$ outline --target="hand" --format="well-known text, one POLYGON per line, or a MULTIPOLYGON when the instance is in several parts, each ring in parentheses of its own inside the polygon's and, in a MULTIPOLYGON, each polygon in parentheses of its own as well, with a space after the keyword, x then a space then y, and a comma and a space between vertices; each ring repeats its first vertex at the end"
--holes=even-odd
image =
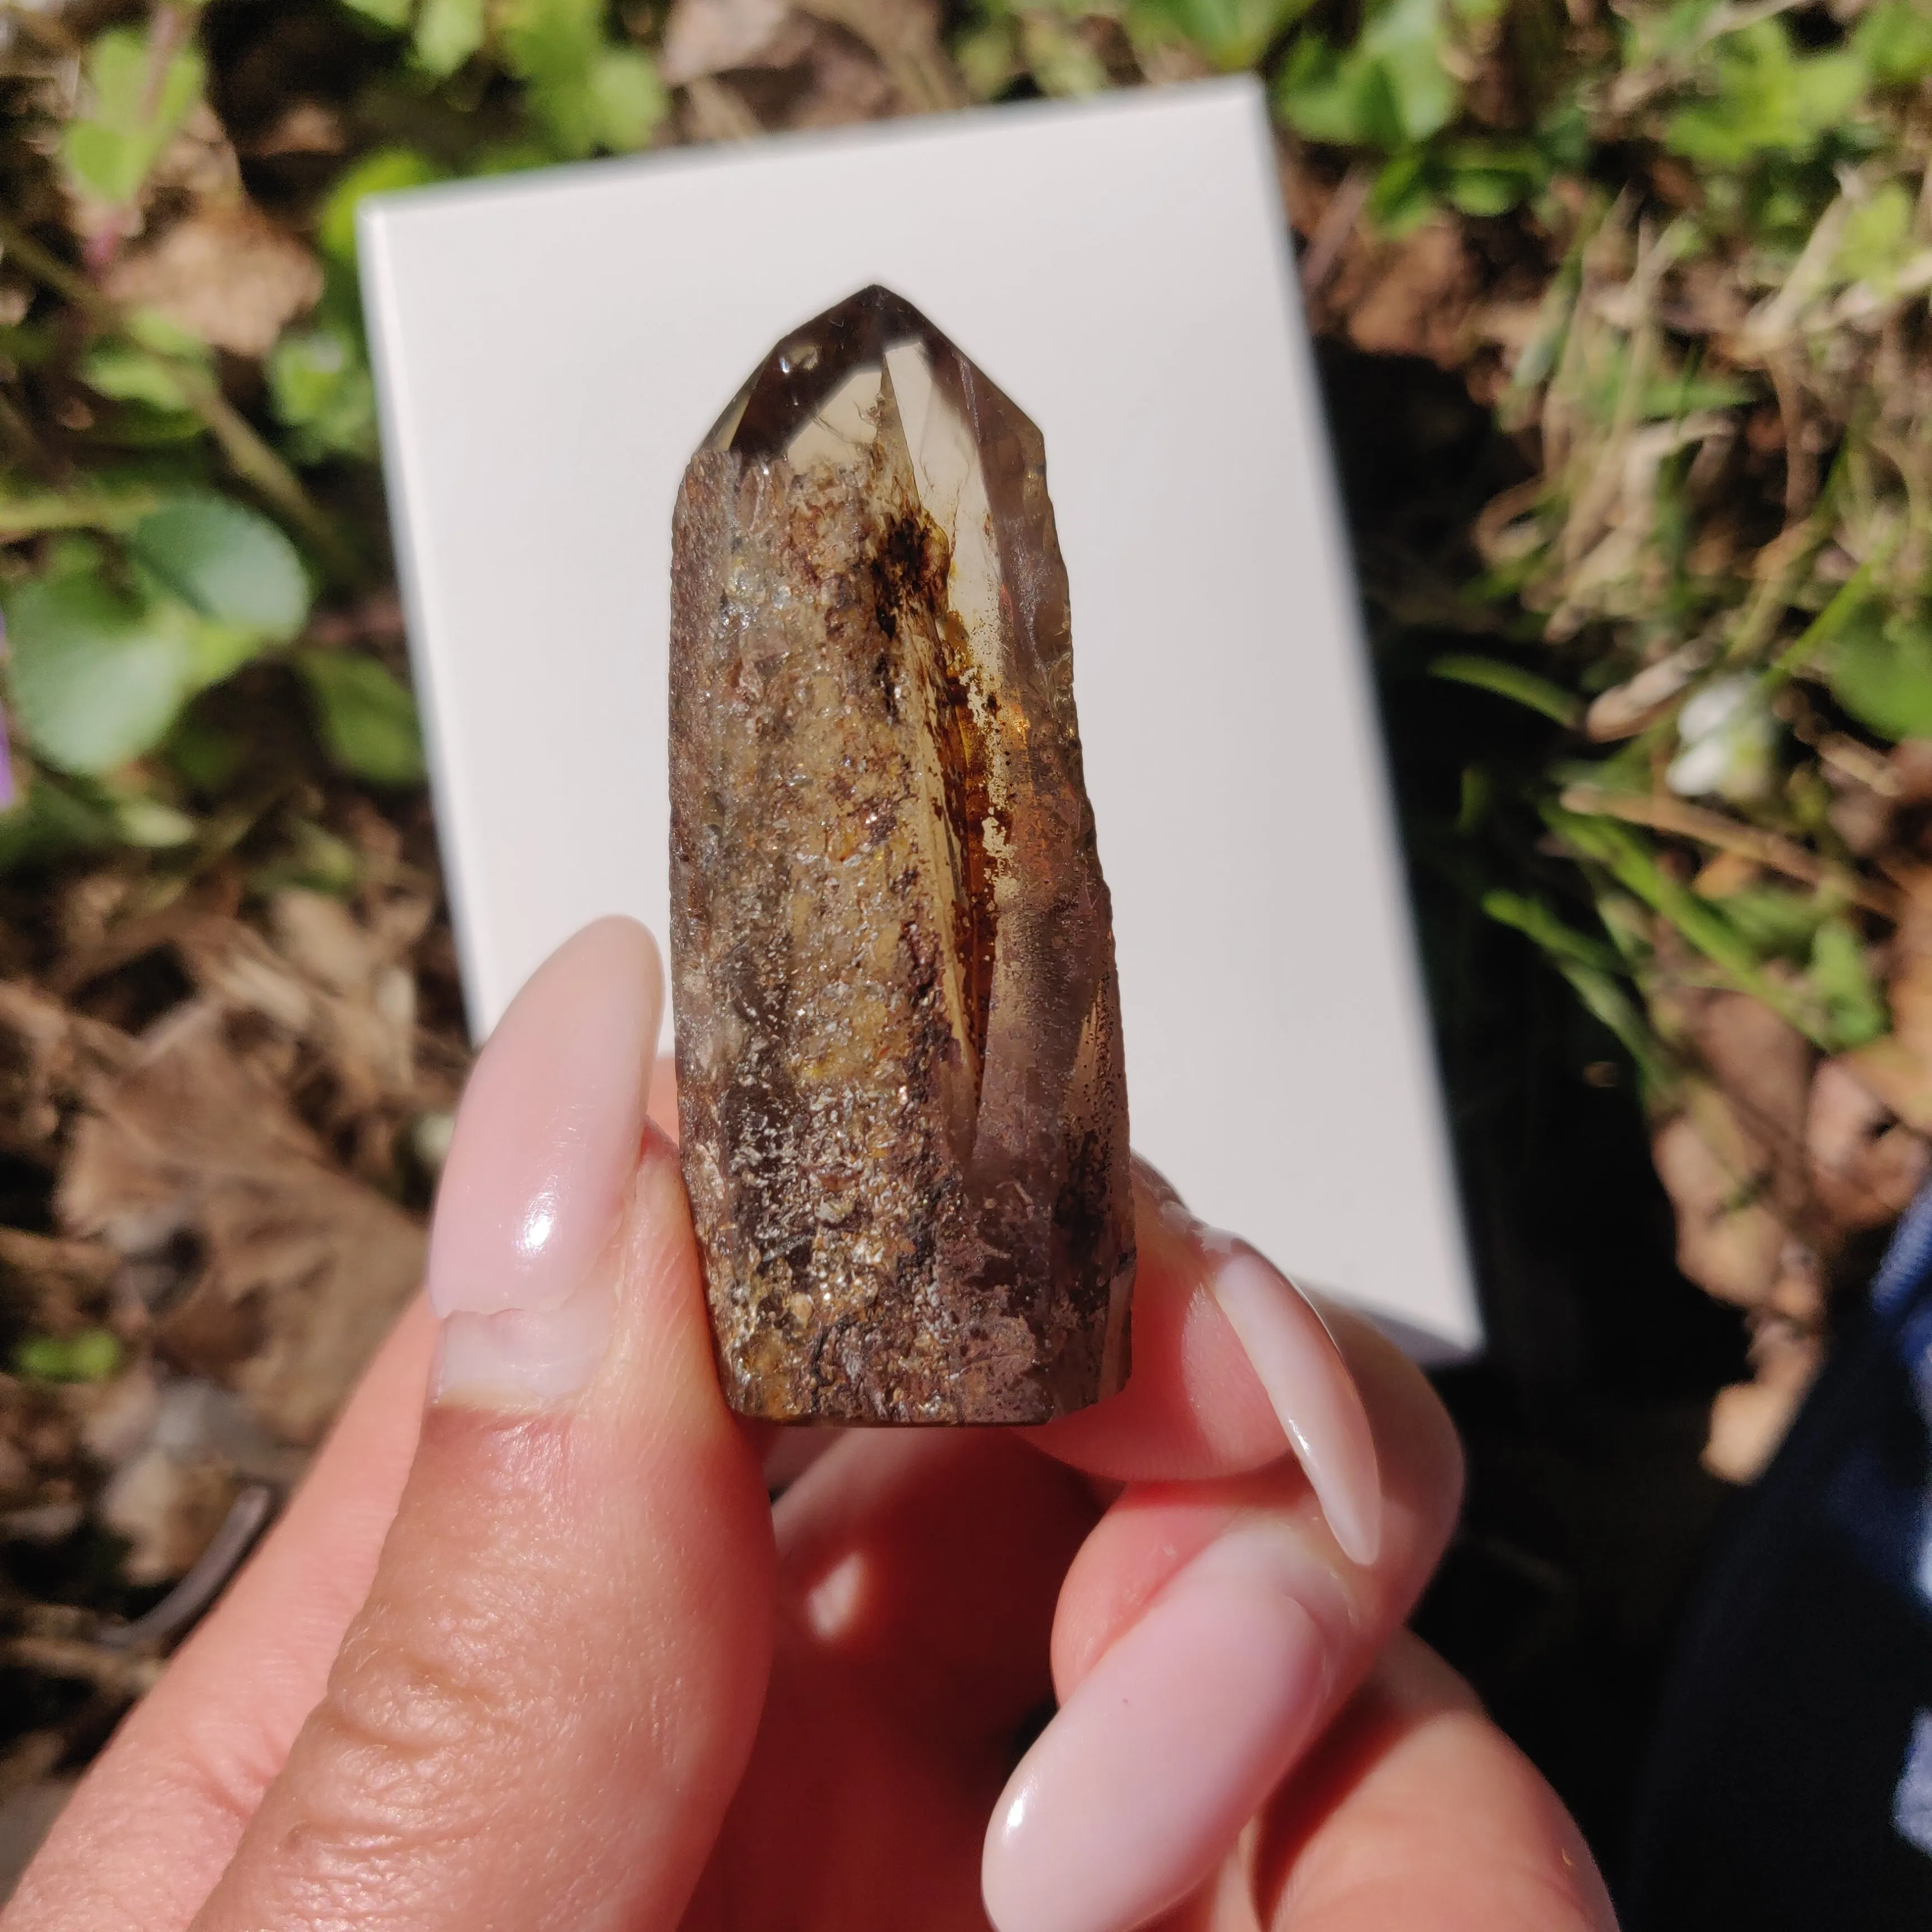
POLYGON ((83 1781, 4 1917, 5 1932, 948 1932, 994 1922, 1000 1932, 1247 1931, 1576 1932, 1613 1923, 1588 1853, 1556 1800, 1446 1667, 1400 1629, 1451 1525, 1460 1463, 1448 1421, 1416 1372, 1362 1324, 1334 1313, 1332 1330, 1258 1256, 1202 1229, 1143 1174, 1132 1386, 1112 1402, 1036 1432, 752 1432, 725 1412, 712 1364, 696 1253, 674 1148, 644 1112, 663 991, 656 952, 640 928, 615 920, 588 928, 542 968, 496 1032, 466 1094, 432 1240, 429 1294, 382 1351, 274 1534, 83 1781), (818 1438, 830 1446, 771 1508, 759 1459, 818 1438), (1015 1768, 1018 1740, 1057 1695, 1060 1710, 1015 1768))

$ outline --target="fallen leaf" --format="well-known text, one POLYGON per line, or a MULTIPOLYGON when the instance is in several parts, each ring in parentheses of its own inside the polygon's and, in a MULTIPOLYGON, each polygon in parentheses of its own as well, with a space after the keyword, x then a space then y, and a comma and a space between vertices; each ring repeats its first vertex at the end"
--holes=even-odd
POLYGON ((1358 224, 1342 247, 1336 266, 1314 304, 1317 327, 1345 333, 1354 346, 1368 354, 1422 356, 1448 370, 1460 368, 1467 356, 1477 284, 1456 224, 1443 218, 1430 220, 1396 241, 1375 241, 1358 224))
POLYGON ((1932 1137, 1932 872, 1920 868, 1902 879, 1904 906, 1891 948, 1887 994, 1893 1024, 1891 1034, 1845 1057, 1858 1079, 1916 1134, 1932 1137))
POLYGON ((56 1160, 67 1120, 81 1102, 82 1090, 90 1081, 127 1064, 134 1054, 134 1042, 116 1029, 88 1020, 23 982, 0 980, 0 1147, 46 1162, 56 1160))
POLYGON ((1862 1075, 1856 1057, 1842 1057, 1820 1064, 1812 1082, 1804 1133, 1812 1189, 1822 1208, 1838 1228, 1847 1232, 1885 1226, 1904 1210, 1926 1177, 1929 1166, 1926 1142, 1900 1122, 1895 1113, 1862 1075))
POLYGON ((1702 1004, 1690 1028, 1690 1042, 1710 1077, 1729 1102, 1740 1127, 1762 1154, 1760 1165, 1768 1169, 1775 1204, 1790 1222, 1802 1217, 1810 1195, 1803 1154, 1814 1053, 1802 1034, 1762 1002, 1745 994, 1718 992, 1702 1004))
POLYGON ((333 1167, 275 1088, 256 1076, 227 1045, 218 1005, 200 999, 178 1010, 142 1042, 138 1060, 117 1076, 96 1084, 89 1112, 77 1124, 57 1201, 64 1225, 137 1256, 187 1234, 201 1255, 200 1271, 187 1294, 162 1321, 157 1339, 179 1362, 201 1369, 244 1396, 262 1425, 284 1441, 304 1444, 316 1439, 421 1276, 424 1238, 416 1222, 382 1195, 333 1167))
POLYGON ((811 38, 810 26, 792 10, 786 0, 675 0, 665 23, 659 67, 662 78, 670 86, 683 86, 696 78, 748 68, 790 66, 803 58, 811 38))
POLYGON ((1714 1088, 1695 1082, 1685 1083, 1692 1110, 1664 1123, 1653 1138, 1653 1158, 1658 1174, 1676 1211, 1678 1265, 1686 1276, 1717 1298, 1748 1307, 1768 1300, 1775 1287, 1788 1229, 1762 1198, 1769 1174, 1762 1149, 1739 1126, 1724 1096, 1714 1088))
POLYGON ((118 1469, 97 1500, 94 1514, 104 1527, 129 1542, 122 1574, 134 1586, 152 1586, 182 1576, 207 1546, 233 1502, 238 1484, 232 1472, 215 1460, 186 1462, 157 1448, 146 1451, 118 1469))
POLYGON ((247 201, 215 200, 178 220, 152 243, 118 260, 106 279, 107 295, 124 306, 150 309, 218 348, 251 358, 265 356, 286 323, 313 306, 322 292, 322 272, 316 258, 298 241, 247 201))
POLYGON ((105 1243, 59 1239, 13 1228, 0 1227, 0 1279, 5 1298, 23 1324, 38 1332, 68 1335, 98 1319, 119 1259, 105 1243))
POLYGON ((1776 1322, 1766 1325, 1754 1342, 1752 1352, 1756 1373, 1752 1382, 1722 1388, 1714 1401, 1708 1437, 1702 1459, 1705 1467, 1722 1480, 1742 1484, 1756 1480, 1771 1462, 1821 1363, 1822 1351, 1820 1339, 1776 1322))
POLYGON ((292 103, 265 133, 248 144, 244 151, 253 158, 266 158, 298 154, 331 155, 344 152, 347 139, 339 115, 316 100, 302 100, 292 103))

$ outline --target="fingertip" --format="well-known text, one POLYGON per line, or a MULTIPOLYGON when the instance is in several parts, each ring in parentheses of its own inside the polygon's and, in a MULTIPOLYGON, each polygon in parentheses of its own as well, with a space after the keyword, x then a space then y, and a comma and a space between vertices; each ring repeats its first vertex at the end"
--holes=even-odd
POLYGON ((594 922, 566 941, 531 976, 488 1040, 464 1093, 434 1214, 428 1270, 430 1299, 439 1315, 529 1312, 558 1305, 578 1287, 616 1226, 637 1160, 649 1078, 664 1005, 664 975, 655 940, 637 921, 614 916, 594 922))
POLYGON ((1318 1309, 1290 1280, 1252 1249, 1192 1220, 1161 1178, 1136 1163, 1136 1227, 1142 1261, 1132 1316, 1135 1373, 1120 1396, 1034 1432, 1039 1447, 1094 1475, 1130 1482, 1213 1480, 1262 1468, 1292 1454, 1303 1469, 1343 1552, 1359 1565, 1372 1566, 1382 1544, 1382 1485, 1373 1430, 1349 1361, 1318 1309))
POLYGON ((1237 1247, 1222 1258, 1211 1276, 1210 1291, 1267 1395, 1282 1431, 1312 1486, 1340 1548, 1350 1560, 1366 1568, 1376 1562, 1383 1538, 1381 1477, 1370 1420, 1354 1376, 1315 1306, 1290 1282, 1253 1251, 1237 1247))

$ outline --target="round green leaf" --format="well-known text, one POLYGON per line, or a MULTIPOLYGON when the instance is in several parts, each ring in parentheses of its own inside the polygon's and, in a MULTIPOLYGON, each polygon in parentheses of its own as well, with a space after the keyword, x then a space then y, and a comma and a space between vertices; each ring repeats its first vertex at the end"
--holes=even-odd
POLYGON ((89 575, 68 574, 29 584, 13 595, 8 610, 11 692, 16 717, 29 743, 48 764, 71 773, 104 772, 152 749, 169 730, 191 682, 190 653, 180 614, 130 603, 89 575))
POLYGON ((638 49, 614 46, 601 53, 590 70, 588 82, 599 142, 616 153, 631 152, 643 147, 670 108, 669 98, 648 56, 638 49))
POLYGON ((174 496, 136 524, 126 540, 136 560, 205 619, 284 639, 298 630, 308 615, 312 596, 308 577, 295 547, 278 526, 256 512, 211 492, 174 496))
POLYGON ((1832 692, 1847 712, 1881 736, 1894 741, 1932 736, 1932 630, 1906 617, 1897 617, 1882 627, 1869 622, 1847 632, 1834 652, 1829 674, 1832 692))
POLYGON ((309 691, 322 746, 333 762, 352 775, 380 784, 401 785, 420 782, 425 768, 415 704, 411 693, 374 658, 350 652, 305 650, 295 661, 309 691))
POLYGON ((416 22, 413 44, 416 60, 426 73, 440 77, 452 74, 482 46, 487 24, 483 0, 425 0, 416 22))
POLYGON ((412 148, 397 147, 376 150, 346 170, 338 182, 323 206, 316 228, 317 239, 324 254, 343 265, 352 265, 356 256, 356 210, 361 200, 370 194, 396 191, 427 184, 446 178, 445 171, 425 155, 412 148))

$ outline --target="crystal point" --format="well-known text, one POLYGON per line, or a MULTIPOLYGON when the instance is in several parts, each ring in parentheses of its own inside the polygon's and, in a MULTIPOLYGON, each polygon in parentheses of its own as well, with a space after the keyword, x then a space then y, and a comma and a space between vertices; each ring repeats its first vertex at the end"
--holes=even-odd
POLYGON ((1037 1423, 1111 1394, 1124 1382, 1134 1252, 1124 1079, 1108 895, 1100 869, 1074 710, 1068 596, 1037 428, 908 302, 873 286, 788 335, 755 370, 688 466, 674 520, 671 671, 672 930, 681 1144, 724 1386, 740 1412, 780 1420, 1037 1423))

